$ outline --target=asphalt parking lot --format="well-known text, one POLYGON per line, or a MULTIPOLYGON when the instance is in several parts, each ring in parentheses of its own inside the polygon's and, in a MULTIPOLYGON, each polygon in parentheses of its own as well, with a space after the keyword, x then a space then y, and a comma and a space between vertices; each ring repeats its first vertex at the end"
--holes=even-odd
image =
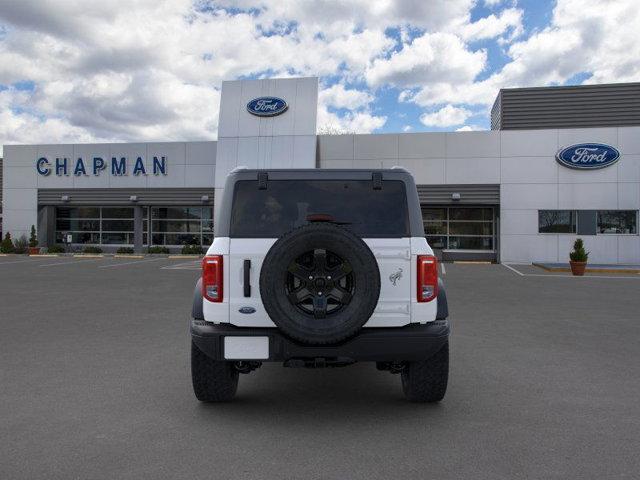
POLYGON ((520 274, 501 265, 445 265, 452 324, 450 385, 445 401, 437 405, 416 405, 404 401, 399 378, 366 363, 342 369, 304 370, 268 365, 241 379, 236 402, 206 406, 195 401, 190 385, 188 317, 198 262, 163 258, 127 259, 32 258, 0 257, 0 479, 139 479, 143 478, 296 479, 401 479, 638 478, 640 459, 640 276, 571 278, 563 274, 551 275, 527 266, 513 266, 520 274))

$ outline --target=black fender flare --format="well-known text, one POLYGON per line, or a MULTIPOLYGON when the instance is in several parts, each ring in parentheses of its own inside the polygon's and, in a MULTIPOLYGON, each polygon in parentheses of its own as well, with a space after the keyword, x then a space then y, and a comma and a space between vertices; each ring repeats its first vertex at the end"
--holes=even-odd
POLYGON ((202 278, 199 278, 196 283, 195 287, 194 292, 191 315, 193 319, 198 320, 204 320, 203 308, 202 287, 202 278))
POLYGON ((448 305, 446 293, 443 282, 439 277, 438 282, 437 310, 436 320, 442 320, 447 319, 448 315, 448 305))

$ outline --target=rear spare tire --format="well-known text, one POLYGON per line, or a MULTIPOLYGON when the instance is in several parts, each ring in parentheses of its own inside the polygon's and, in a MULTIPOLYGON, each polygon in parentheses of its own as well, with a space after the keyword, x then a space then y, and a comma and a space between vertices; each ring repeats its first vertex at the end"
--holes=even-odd
POLYGON ((371 316, 377 304, 380 291, 380 277, 377 262, 373 254, 363 240, 345 228, 331 223, 313 223, 293 230, 276 241, 265 257, 260 274, 260 293, 266 312, 283 333, 296 340, 309 344, 328 344, 340 342, 355 334, 371 316))

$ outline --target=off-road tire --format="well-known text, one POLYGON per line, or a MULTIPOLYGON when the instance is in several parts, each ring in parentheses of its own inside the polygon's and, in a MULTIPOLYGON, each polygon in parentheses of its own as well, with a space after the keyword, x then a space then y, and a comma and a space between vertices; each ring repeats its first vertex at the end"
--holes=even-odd
POLYGON ((191 360, 192 382, 195 395, 198 400, 204 402, 225 402, 233 399, 237 390, 239 373, 232 362, 218 361, 213 360, 204 353, 192 342, 191 349, 191 360))
POLYGON ((377 305, 380 293, 380 275, 376 258, 363 240, 343 226, 325 222, 318 222, 305 225, 289 232, 276 241, 267 254, 262 264, 259 281, 261 298, 266 311, 271 319, 285 335, 302 343, 319 345, 339 343, 356 334, 369 319, 377 305), (354 289, 348 305, 344 305, 340 311, 328 314, 323 318, 315 318, 302 311, 289 300, 285 287, 289 266, 303 253, 321 249, 336 255, 349 263, 354 281, 354 289))
POLYGON ((412 402, 428 403, 439 402, 444 398, 447 389, 449 366, 449 347, 447 341, 440 350, 427 360, 421 361, 408 362, 401 374, 403 391, 407 399, 412 402))

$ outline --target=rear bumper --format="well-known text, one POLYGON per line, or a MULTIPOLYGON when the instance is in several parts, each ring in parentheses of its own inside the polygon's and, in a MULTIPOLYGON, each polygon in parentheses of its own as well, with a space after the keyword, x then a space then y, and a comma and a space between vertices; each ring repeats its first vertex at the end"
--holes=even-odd
MULTIPOLYGON (((414 361, 427 359, 439 350, 448 339, 450 328, 448 320, 438 320, 423 325, 417 324, 399 328, 363 328, 358 335, 338 345, 311 346, 298 343, 281 334, 279 330, 274 328, 260 328, 238 327, 226 324, 215 324, 201 320, 191 319, 191 335, 194 342, 206 355, 215 360, 229 360, 225 354, 225 337, 266 337, 268 342, 268 356, 259 359, 252 356, 246 360, 277 361, 324 359, 328 361, 364 361, 391 362, 414 361)), ((244 360, 242 358, 234 357, 230 360, 244 360)))

